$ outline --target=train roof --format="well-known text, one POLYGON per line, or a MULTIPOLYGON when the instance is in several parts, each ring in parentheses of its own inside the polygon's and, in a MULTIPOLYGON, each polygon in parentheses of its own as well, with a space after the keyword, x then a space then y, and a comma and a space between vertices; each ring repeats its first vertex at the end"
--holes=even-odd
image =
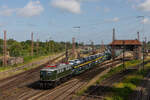
POLYGON ((54 71, 58 69, 54 68, 56 69, 48 68, 43 68, 45 69, 41 69, 41 71, 54 71))
POLYGON ((62 63, 58 65, 56 65, 48 66, 40 70, 43 71, 55 71, 59 69, 62 69, 67 67, 71 67, 71 65, 69 64, 62 63))

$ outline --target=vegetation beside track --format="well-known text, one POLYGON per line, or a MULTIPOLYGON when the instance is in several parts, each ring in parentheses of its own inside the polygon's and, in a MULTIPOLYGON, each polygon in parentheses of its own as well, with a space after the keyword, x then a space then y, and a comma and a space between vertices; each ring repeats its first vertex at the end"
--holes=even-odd
MULTIPOLYGON (((41 66, 41 65, 46 63, 49 59, 47 58, 50 56, 47 56, 44 57, 44 56, 38 59, 34 59, 34 63, 35 62, 34 64, 33 62, 25 64, 29 66, 23 67, 25 65, 21 65, 18 67, 0 67, 1 70, 0 75, 0 80, 8 77, 13 76, 20 73, 27 71, 31 69, 37 68, 37 67, 41 66), (48 59, 45 59, 46 58, 48 59)), ((58 57, 62 55, 64 53, 59 53, 58 55, 57 53, 57 57, 55 54, 51 55, 51 60, 58 57)), ((61 58, 65 56, 62 56, 62 57, 56 60, 57 61, 59 61, 61 59, 63 59, 61 58)))
MULTIPOLYGON (((90 87, 95 84, 100 84, 100 82, 101 82, 105 79, 111 77, 111 76, 116 74, 124 70, 123 65, 124 64, 120 64, 122 65, 116 66, 109 71, 107 71, 109 72, 99 77, 98 80, 94 81, 96 82, 91 85, 86 86, 81 89, 81 90, 77 92, 77 95, 80 96, 84 94, 88 89, 90 87)), ((135 66, 141 63, 141 61, 139 60, 131 60, 133 61, 129 61, 125 62, 125 64, 126 68, 135 66)))
POLYGON ((53 54, 42 56, 32 56, 34 57, 29 56, 24 58, 24 63, 20 64, 16 64, 11 66, 4 67, 0 67, 0 72, 6 71, 9 70, 19 67, 29 64, 33 62, 37 62, 41 60, 49 57, 50 56, 51 57, 55 55, 57 53, 51 53, 53 54))
POLYGON ((150 70, 150 63, 149 63, 145 65, 145 69, 144 70, 142 69, 136 71, 131 74, 126 76, 122 81, 123 82, 115 83, 112 88, 112 89, 109 90, 110 93, 111 91, 110 96, 109 94, 106 98, 106 100, 128 100, 130 95, 137 87, 142 81, 146 75, 147 75, 150 70))
MULTIPOLYGON (((8 56, 7 54, 8 58, 7 58, 9 61, 9 58, 14 57, 20 57, 24 58, 24 61, 25 63, 33 60, 34 59, 44 56, 54 54, 52 53, 56 53, 64 51, 65 49, 66 42, 57 42, 53 40, 47 41, 41 41, 33 42, 34 48, 33 47, 33 52, 34 56, 31 56, 31 47, 32 41, 30 40, 22 41, 20 42, 12 39, 8 39, 7 42, 7 48, 8 56)), ((2 57, 1 57, 3 54, 3 49, 2 47, 4 46, 0 46, 0 67, 3 67, 2 57)), ((69 42, 67 42, 67 45, 68 49, 72 48, 72 44, 69 42)), ((3 41, 4 40, 0 39, 0 45, 3 45, 3 41)), ((78 48, 78 43, 77 46, 78 48)), ((15 64, 14 66, 16 66, 15 64)))

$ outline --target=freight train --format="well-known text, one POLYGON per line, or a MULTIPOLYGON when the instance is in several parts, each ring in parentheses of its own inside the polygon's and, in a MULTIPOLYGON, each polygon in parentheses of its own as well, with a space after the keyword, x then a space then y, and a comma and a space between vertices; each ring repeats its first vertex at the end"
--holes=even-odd
POLYGON ((111 59, 111 53, 108 51, 103 52, 105 53, 101 53, 93 55, 83 58, 72 60, 71 60, 67 63, 63 63, 63 64, 47 66, 44 68, 40 70, 40 86, 45 87, 50 86, 54 87, 63 82, 67 80, 73 76, 78 75, 94 67, 94 65, 101 63, 107 60, 111 59))

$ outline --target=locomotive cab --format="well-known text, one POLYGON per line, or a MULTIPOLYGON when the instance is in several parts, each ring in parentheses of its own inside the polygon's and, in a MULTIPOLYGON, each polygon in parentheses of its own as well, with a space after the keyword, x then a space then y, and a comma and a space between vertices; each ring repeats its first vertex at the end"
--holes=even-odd
POLYGON ((49 81, 53 81, 55 79, 56 75, 56 70, 54 69, 42 69, 40 72, 40 80, 43 81, 48 82, 49 81))

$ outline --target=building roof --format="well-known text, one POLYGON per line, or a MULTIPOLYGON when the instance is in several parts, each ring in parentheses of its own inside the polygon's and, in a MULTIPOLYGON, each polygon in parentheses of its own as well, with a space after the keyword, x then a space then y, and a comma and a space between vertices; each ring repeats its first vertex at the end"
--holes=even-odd
POLYGON ((112 45, 123 45, 123 41, 124 41, 124 45, 136 45, 141 46, 143 44, 138 40, 115 40, 111 43, 109 44, 112 45))

